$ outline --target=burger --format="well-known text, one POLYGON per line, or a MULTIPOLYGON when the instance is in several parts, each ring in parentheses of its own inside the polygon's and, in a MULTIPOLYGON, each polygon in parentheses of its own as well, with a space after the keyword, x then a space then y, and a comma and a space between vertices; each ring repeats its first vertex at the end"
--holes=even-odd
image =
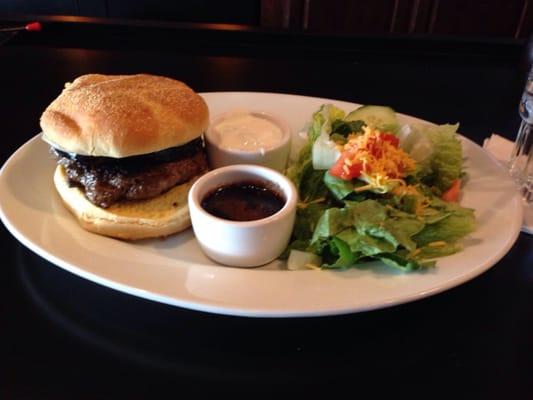
POLYGON ((41 116, 42 137, 51 147, 51 151, 57 160, 53 181, 59 195, 66 206, 74 215, 82 227, 91 232, 112 237, 131 240, 166 236, 182 231, 190 226, 187 198, 188 191, 195 179, 207 171, 207 165, 202 136, 207 127, 209 118, 207 105, 202 98, 183 82, 164 77, 144 74, 134 75, 109 75, 91 74, 82 76, 67 84, 59 97, 50 104, 41 116))

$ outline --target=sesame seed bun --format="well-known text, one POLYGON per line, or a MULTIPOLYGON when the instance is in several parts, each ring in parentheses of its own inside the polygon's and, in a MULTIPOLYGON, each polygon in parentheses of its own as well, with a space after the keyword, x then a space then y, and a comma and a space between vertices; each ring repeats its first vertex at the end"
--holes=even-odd
POLYGON ((209 118, 207 105, 204 100, 183 82, 164 77, 144 74, 134 75, 110 75, 90 74, 84 75, 65 85, 65 89, 47 108, 42 115, 40 122, 43 133, 43 139, 53 146, 67 152, 82 155, 111 157, 118 158, 155 152, 184 144, 201 136, 207 127, 209 118))

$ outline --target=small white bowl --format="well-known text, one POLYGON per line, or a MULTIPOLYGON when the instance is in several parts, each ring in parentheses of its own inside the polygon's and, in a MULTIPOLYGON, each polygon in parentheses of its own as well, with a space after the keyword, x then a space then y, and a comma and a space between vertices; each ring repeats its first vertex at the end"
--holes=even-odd
POLYGON ((236 111, 227 112, 216 117, 212 120, 206 132, 205 136, 206 148, 210 166, 213 169, 236 164, 250 164, 263 166, 283 172, 285 169, 290 151, 290 142, 291 134, 289 124, 279 117, 262 111, 236 111), (251 150, 243 150, 227 148, 222 146, 220 134, 217 130, 217 125, 224 120, 236 115, 241 115, 248 114, 255 117, 265 119, 280 128, 282 134, 280 140, 275 144, 261 149, 251 150))
POLYGON ((253 165, 234 165, 213 170, 204 175, 195 182, 189 192, 188 201, 193 230, 200 246, 206 255, 215 261, 226 265, 244 267, 251 267, 263 265, 277 258, 288 245, 294 224, 296 211, 297 195, 296 189, 290 180, 281 174, 269 168, 253 165), (262 219, 242 222, 223 219, 210 214, 200 205, 206 196, 222 186, 250 181, 261 182, 284 197, 285 203, 279 211, 272 215, 262 219))

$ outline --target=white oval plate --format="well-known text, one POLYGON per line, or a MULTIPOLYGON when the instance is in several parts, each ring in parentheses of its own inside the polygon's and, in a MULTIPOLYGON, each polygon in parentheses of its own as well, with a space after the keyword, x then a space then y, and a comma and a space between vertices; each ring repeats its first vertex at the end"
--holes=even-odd
MULTIPOLYGON (((263 317, 317 316, 365 311, 412 301, 444 291, 471 279, 490 268, 506 254, 518 236, 522 219, 520 199, 505 171, 478 145, 461 136, 469 178, 461 204, 476 209, 478 228, 464 243, 464 251, 439 260, 436 268, 424 273, 403 274, 379 264, 372 268, 354 269, 343 271, 287 271, 280 260, 258 269, 240 269, 216 265, 202 254, 191 230, 167 239, 131 243, 100 236, 84 231, 61 203, 52 183, 54 163, 46 144, 37 135, 14 153, 0 171, 0 216, 9 231, 28 248, 53 263, 77 275, 117 290, 148 299, 190 309, 224 314, 263 317)), ((248 107, 280 115, 286 119, 293 131, 301 130, 314 111, 323 103, 332 103, 348 111, 357 108, 357 104, 325 99, 282 94, 242 92, 202 93, 209 106, 211 116, 237 108, 248 107)), ((421 120, 401 115, 404 122, 421 120)))

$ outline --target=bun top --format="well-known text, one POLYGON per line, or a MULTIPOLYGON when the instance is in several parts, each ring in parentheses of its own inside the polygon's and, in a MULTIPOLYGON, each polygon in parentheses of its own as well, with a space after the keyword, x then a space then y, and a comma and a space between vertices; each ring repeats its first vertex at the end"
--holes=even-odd
POLYGON ((207 105, 204 100, 183 82, 164 77, 144 74, 134 75, 110 75, 90 74, 81 76, 66 85, 60 96, 49 105, 42 115, 40 121, 44 140, 64 151, 83 155, 112 157, 117 158, 150 153, 181 145, 200 137, 207 127, 209 118, 207 105))

